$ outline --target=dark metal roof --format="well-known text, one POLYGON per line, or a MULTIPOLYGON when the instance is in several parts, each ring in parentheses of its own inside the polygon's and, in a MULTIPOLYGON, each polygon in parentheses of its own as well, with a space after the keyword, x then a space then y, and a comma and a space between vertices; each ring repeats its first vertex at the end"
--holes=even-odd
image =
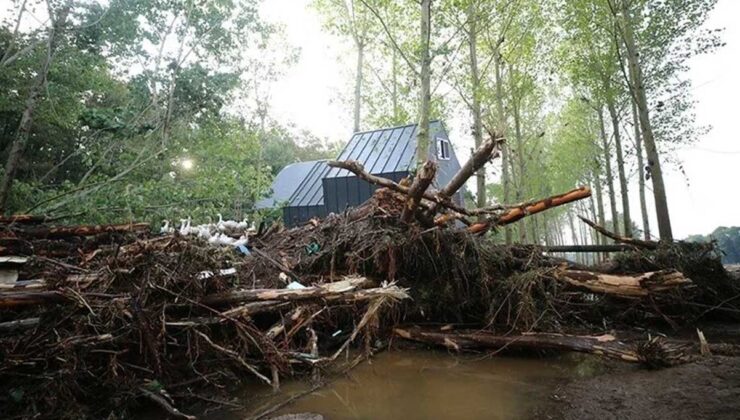
MULTIPOLYGON (((355 133, 337 158, 337 160, 355 160, 361 163, 370 174, 382 174, 392 180, 401 177, 416 166, 416 149, 417 123, 401 126, 355 133)), ((280 205, 293 208, 302 207, 324 207, 324 179, 351 178, 356 176, 343 169, 329 167, 324 160, 292 164, 284 168, 276 177, 273 184, 273 197, 257 202, 257 208, 271 208, 280 205)), ((460 167, 453 147, 450 147, 450 158, 440 162, 434 186, 446 185, 460 167)), ((430 126, 430 139, 448 138, 443 124, 439 121, 431 121, 430 126)), ((431 141, 429 152, 429 159, 437 159, 437 141, 431 141)), ((360 183, 357 192, 363 191, 363 197, 372 193, 371 186, 360 183)), ((342 179, 342 187, 348 201, 355 204, 349 197, 349 181, 342 179)))
MULTIPOLYGON (((411 124, 397 127, 386 128, 378 130, 355 133, 340 154, 337 160, 355 160, 361 163, 369 173, 376 174, 406 172, 415 166, 417 124, 411 124)), ((331 168, 325 176, 328 178, 355 176, 345 169, 331 168)), ((430 137, 434 137, 435 133, 445 130, 440 121, 431 121, 430 126, 430 137)))
POLYGON ((272 195, 255 203, 257 209, 273 208, 289 202, 291 198, 299 187, 303 184, 309 174, 318 165, 322 165, 326 167, 325 161, 310 161, 291 164, 283 168, 274 179, 272 186, 272 195))
POLYGON ((322 185, 322 180, 331 168, 323 161, 315 161, 312 167, 290 197, 289 202, 289 207, 308 206, 316 206, 323 205, 324 201, 322 185))

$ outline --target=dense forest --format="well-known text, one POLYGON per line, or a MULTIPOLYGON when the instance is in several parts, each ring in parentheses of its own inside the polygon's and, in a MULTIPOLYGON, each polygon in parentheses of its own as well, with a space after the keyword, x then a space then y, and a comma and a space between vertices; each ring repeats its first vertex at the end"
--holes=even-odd
MULTIPOLYGON (((490 132, 501 133, 507 140, 500 165, 477 174, 470 199, 479 205, 520 202, 589 184, 595 192, 590 201, 534 216, 500 233, 502 240, 545 244, 596 243, 602 241, 575 220, 580 213, 624 236, 669 239, 673 238, 663 175, 667 167, 681 167, 672 154, 678 147, 694 141, 707 129, 695 124, 690 80, 685 77, 688 60, 722 46, 721 30, 702 26, 717 0, 433 0, 407 1, 366 0, 315 0, 311 5, 327 32, 352 46, 353 54, 340 60, 354 75, 354 83, 340 94, 355 131, 418 121, 420 145, 428 143, 428 121, 464 113, 477 147, 490 132), (628 190, 637 188, 640 214, 631 214, 628 190)), ((41 213, 90 222, 138 220, 158 223, 164 218, 204 218, 220 212, 236 219, 253 212, 253 203, 268 194, 272 177, 289 162, 333 156, 345 139, 323 139, 270 115, 270 88, 297 60, 301 50, 287 43, 282 26, 263 19, 259 0, 113 0, 107 1, 13 0, 0 25, 0 158, 3 162, 0 207, 4 213, 41 213)))

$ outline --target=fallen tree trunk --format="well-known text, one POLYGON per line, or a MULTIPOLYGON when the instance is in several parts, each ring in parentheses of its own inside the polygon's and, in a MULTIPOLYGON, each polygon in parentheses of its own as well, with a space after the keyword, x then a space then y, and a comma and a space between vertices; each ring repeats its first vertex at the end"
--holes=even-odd
POLYGON ((337 297, 347 293, 372 284, 372 282, 366 278, 362 277, 355 277, 336 282, 324 284, 319 286, 296 289, 254 289, 237 291, 221 294, 206 296, 199 303, 209 306, 216 306, 253 301, 296 301, 308 299, 324 298, 328 299, 337 297))
POLYGON ((592 196, 590 188, 584 186, 565 193, 553 196, 525 204, 519 207, 510 208, 499 215, 487 218, 484 222, 476 223, 468 227, 469 233, 483 233, 495 226, 501 226, 513 223, 527 216, 532 215, 572 202, 592 196))
POLYGON ((57 239, 76 236, 90 236, 105 233, 118 233, 139 232, 149 230, 150 226, 146 223, 131 223, 127 224, 95 225, 62 226, 54 227, 41 227, 29 229, 19 229, 14 232, 5 233, 7 235, 38 239, 42 238, 53 239, 57 239))
POLYGON ((673 270, 665 270, 632 275, 617 275, 578 270, 559 270, 555 272, 556 278, 571 285, 594 292, 607 294, 613 296, 628 298, 641 298, 649 295, 672 290, 692 284, 691 280, 687 278, 680 272, 673 270))
POLYGON ((419 171, 409 189, 408 197, 402 212, 401 217, 402 222, 407 223, 413 220, 414 215, 424 193, 433 181, 436 174, 437 166, 436 162, 432 161, 426 161, 419 171))
POLYGON ((4 216, 0 216, 0 224, 16 224, 14 223, 23 224, 38 224, 47 222, 48 218, 45 216, 41 216, 26 214, 15 214, 17 215, 4 216))
MULTIPOLYGON (((408 196, 410 193, 410 188, 399 184, 389 179, 374 175, 366 172, 363 165, 357 161, 350 160, 346 161, 328 161, 327 164, 329 166, 348 170, 369 183, 384 187, 408 196)), ((424 191, 421 197, 444 207, 451 209, 462 214, 469 215, 469 212, 463 207, 457 205, 450 200, 428 191, 424 191)))
POLYGON ((627 237, 620 236, 610 231, 590 220, 580 215, 578 217, 584 222, 599 233, 615 241, 616 242, 625 244, 640 248, 649 249, 657 249, 659 245, 659 242, 643 240, 627 237))
POLYGON ((12 321, 0 322, 0 334, 14 332, 34 328, 39 324, 40 318, 36 317, 29 318, 14 320, 12 321))
MULTIPOLYGON (((471 157, 458 171, 448 183, 439 191, 437 195, 444 200, 449 200, 474 174, 499 153, 500 146, 505 141, 503 137, 492 135, 474 151, 471 157)), ((434 203, 427 214, 430 218, 436 215, 438 203, 434 203)), ((468 214, 461 212, 455 210, 459 213, 468 214)))
POLYGON ((579 253, 614 252, 623 252, 631 250, 633 248, 626 245, 614 244, 607 244, 603 245, 558 245, 540 246, 544 252, 557 252, 566 253, 570 252, 579 253))
MULTIPOLYGON (((284 308, 294 303, 303 303, 307 301, 311 303, 315 300, 322 304, 341 303, 352 303, 382 299, 389 300, 403 300, 409 297, 406 289, 392 284, 374 288, 359 290, 351 290, 347 289, 331 291, 321 286, 312 288, 307 293, 305 289, 292 290, 288 289, 274 289, 275 300, 260 300, 235 307, 220 313, 218 317, 194 317, 169 321, 166 325, 176 327, 188 327, 202 325, 220 324, 236 318, 249 316, 259 313, 269 312, 284 308), (315 289, 324 289, 319 292, 315 289)), ((237 303, 242 301, 231 294, 210 297, 200 303, 209 302, 211 306, 217 306, 229 303, 237 303)), ((259 299, 261 296, 248 295, 244 294, 240 299, 259 299)), ((169 308, 193 308, 188 305, 174 305, 169 308)), ((271 333, 275 336, 281 331, 271 333)), ((309 318, 313 317, 317 314, 312 314, 309 318)))
MULTIPOLYGON (((485 331, 475 331, 443 332, 415 327, 405 328, 394 328, 394 335, 409 340, 423 343, 443 346, 451 350, 460 351, 466 349, 491 349, 497 352, 507 349, 518 350, 544 350, 571 351, 592 354, 616 360, 633 363, 640 363, 653 368, 673 366, 694 361, 699 355, 698 345, 687 341, 670 340, 655 336, 643 341, 634 341, 626 342, 619 340, 613 335, 586 336, 551 333, 529 333, 501 336, 485 331)), ((728 351, 737 351, 734 347, 728 351)))
POLYGON ((493 135, 479 146, 473 153, 471 157, 458 171, 448 183, 438 193, 445 197, 450 197, 456 193, 465 183, 470 178, 481 168, 492 159, 496 157, 499 152, 500 145, 504 143, 504 138, 493 135))
POLYGON ((60 292, 54 291, 39 291, 37 292, 14 292, 0 293, 0 309, 15 308, 21 307, 56 303, 69 302, 70 300, 60 292))
POLYGON ((635 346, 621 342, 611 335, 589 336, 583 336, 547 333, 536 333, 500 336, 484 331, 441 332, 412 327, 410 328, 394 328, 394 335, 402 338, 419 342, 443 346, 456 351, 464 349, 487 348, 499 351, 505 349, 517 349, 574 351, 599 355, 618 360, 630 362, 642 362, 635 346))

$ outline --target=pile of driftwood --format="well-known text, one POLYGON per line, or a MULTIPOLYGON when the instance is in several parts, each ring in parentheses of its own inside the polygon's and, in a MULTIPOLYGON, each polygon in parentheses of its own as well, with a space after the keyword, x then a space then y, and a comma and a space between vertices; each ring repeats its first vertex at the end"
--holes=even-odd
POLYGON ((425 162, 413 178, 399 184, 368 173, 356 162, 330 162, 382 187, 363 206, 291 229, 274 226, 249 240, 249 251, 208 246, 204 241, 175 234, 151 235, 148 225, 58 226, 44 217, 18 216, 0 219, 0 402, 7 417, 106 417, 112 412, 130 416, 143 403, 153 404, 179 418, 201 409, 195 404, 226 404, 219 395, 243 381, 258 381, 277 389, 282 378, 299 375, 315 378, 340 361, 353 365, 389 342, 414 341, 456 350, 579 351, 654 366, 682 363, 708 351, 728 353, 733 350, 701 341, 673 340, 643 331, 673 329, 710 317, 738 320, 740 287, 723 269, 713 249, 704 245, 663 244, 612 237, 635 248, 606 267, 585 267, 547 256, 537 247, 495 245, 485 233, 535 213, 590 196, 586 186, 560 195, 510 206, 466 210, 451 199, 465 181, 497 154, 501 140, 493 136, 479 148, 449 184, 437 190, 430 188, 437 165, 425 162))
POLYGON ((249 377, 278 389, 280 377, 319 372, 340 357, 352 342, 359 341, 368 345, 361 357, 370 352, 379 315, 397 301, 408 298, 405 290, 394 284, 379 284, 360 276, 343 276, 332 282, 288 288, 277 275, 265 283, 254 275, 248 258, 234 250, 217 248, 177 235, 151 236, 147 225, 74 226, 49 228, 38 219, 15 218, 2 221, 4 229, 2 267, 4 282, 0 286, 0 401, 5 416, 69 418, 104 417, 113 412, 126 416, 143 401, 153 402, 175 417, 189 417, 175 407, 199 401, 219 403, 212 392, 232 388, 249 377))

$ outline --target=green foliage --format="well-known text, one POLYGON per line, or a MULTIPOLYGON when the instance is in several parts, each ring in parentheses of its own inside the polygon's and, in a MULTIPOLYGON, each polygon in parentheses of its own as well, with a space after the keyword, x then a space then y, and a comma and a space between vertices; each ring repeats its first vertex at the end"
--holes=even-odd
MULTIPOLYGON (((98 222, 141 220, 157 223, 163 219, 214 217, 219 212, 228 217, 240 218, 252 211, 254 203, 268 192, 272 177, 287 163, 334 154, 323 141, 302 132, 295 138, 291 128, 273 122, 266 127, 258 121, 234 117, 228 109, 237 96, 246 103, 242 88, 273 80, 279 73, 278 64, 286 64, 296 57, 287 47, 288 57, 278 63, 253 60, 271 50, 273 39, 279 40, 279 28, 261 22, 257 12, 258 1, 213 0, 208 2, 144 0, 113 0, 105 3, 87 2, 73 5, 68 29, 51 63, 46 89, 34 113, 32 131, 9 202, 8 212, 26 212, 77 215, 77 221, 98 222)), ((18 52, 17 59, 3 64, 0 73, 0 159, 6 160, 34 77, 45 54, 45 27, 15 36, 12 19, 0 25, 0 58, 18 52)))
POLYGON ((687 238, 686 241, 691 242, 698 242, 703 243, 712 241, 716 241, 717 245, 722 252, 722 262, 725 264, 740 264, 740 227, 725 227, 721 226, 716 228, 713 232, 708 235, 692 235, 687 238))
MULTIPOLYGON (((296 61, 297 51, 283 40, 280 27, 263 21, 259 15, 260 0, 93 0, 73 3, 68 27, 52 60, 47 84, 33 118, 32 131, 10 199, 10 212, 81 213, 80 220, 99 221, 204 218, 219 213, 238 218, 251 211, 254 203, 268 192, 271 179, 285 164, 335 156, 338 146, 271 118, 269 104, 271 86, 296 61)), ((597 110, 612 102, 621 121, 628 172, 636 172, 631 145, 630 95, 623 62, 625 51, 617 29, 622 22, 614 9, 623 0, 522 0, 440 0, 432 2, 431 48, 431 118, 470 114, 472 97, 480 100, 485 127, 503 131, 507 139, 509 201, 546 196, 586 184, 606 185, 602 168, 612 157, 611 132, 606 132, 607 146, 603 149, 597 110), (475 18, 479 79, 476 84, 470 73, 470 17, 475 18)), ((316 0, 312 2, 326 30, 345 42, 337 55, 352 75, 358 62, 344 47, 364 50, 361 80, 362 126, 391 126, 419 119, 420 9, 418 3, 383 0, 316 0)), ((653 129, 663 158, 679 146, 702 135, 706 129, 695 125, 690 83, 683 77, 689 58, 721 47, 720 32, 701 27, 717 0, 631 0, 635 37, 639 46, 653 129)), ((6 160, 28 97, 46 53, 47 25, 14 33, 15 13, 0 23, 0 159, 6 160)), ((555 237, 566 219, 561 208, 530 219, 534 237, 555 237)), ((486 189, 497 202, 505 201, 500 166, 486 189)), ((350 115, 355 90, 349 86, 339 95, 350 115)), ((29 7, 41 7, 42 1, 28 0, 29 7)))

